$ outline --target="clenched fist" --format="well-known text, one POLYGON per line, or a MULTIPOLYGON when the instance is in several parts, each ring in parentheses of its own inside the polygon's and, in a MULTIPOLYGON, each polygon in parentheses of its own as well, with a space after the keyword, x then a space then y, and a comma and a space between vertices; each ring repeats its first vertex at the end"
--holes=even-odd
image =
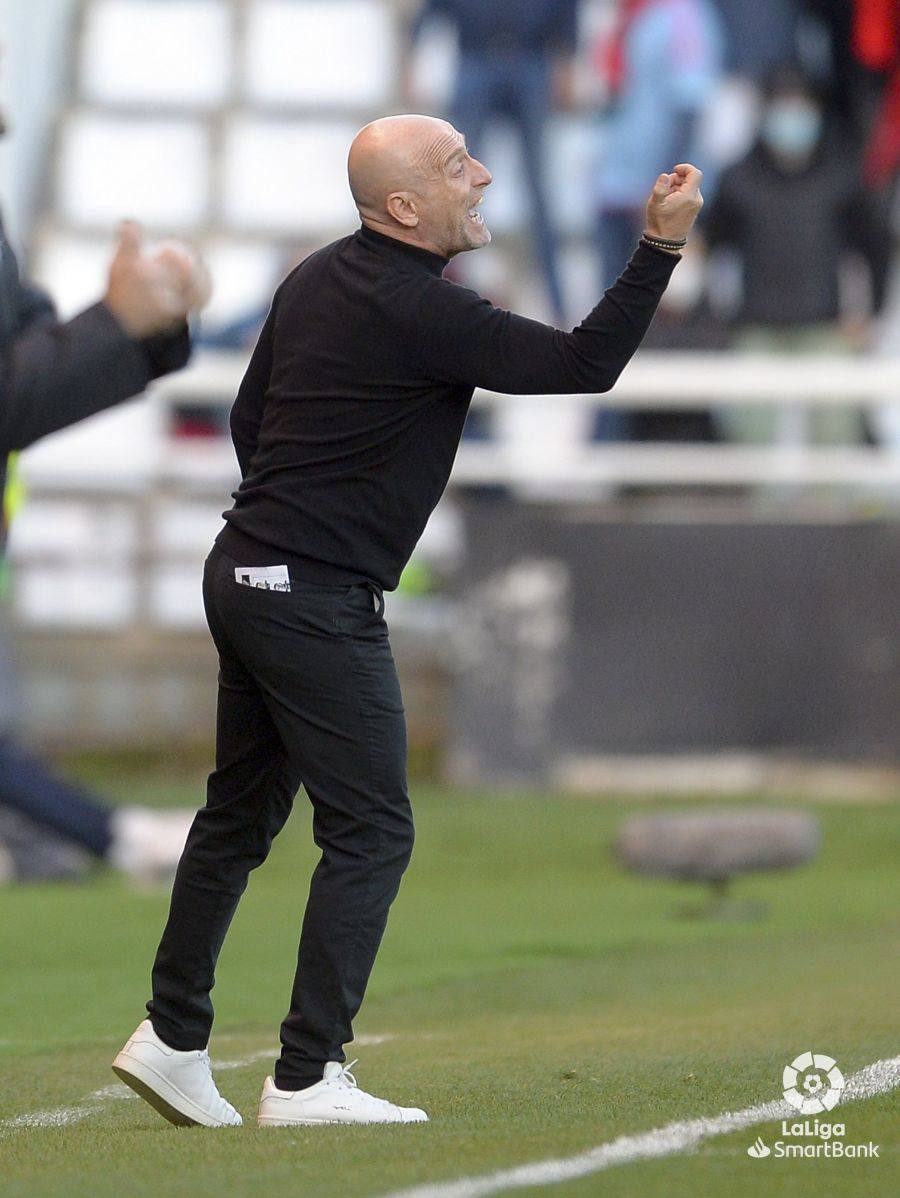
POLYGON ((120 239, 109 269, 108 282, 104 302, 129 335, 137 339, 170 330, 184 320, 190 311, 199 309, 207 302, 210 292, 209 276, 205 266, 187 247, 174 243, 165 244, 150 256, 141 251, 139 227, 132 222, 124 222, 120 230, 120 239))
POLYGON ((703 198, 700 192, 702 172, 690 164, 680 164, 675 166, 672 174, 664 173, 658 177, 646 207, 646 223, 645 230, 649 235, 674 240, 680 240, 687 237, 703 205, 703 198))

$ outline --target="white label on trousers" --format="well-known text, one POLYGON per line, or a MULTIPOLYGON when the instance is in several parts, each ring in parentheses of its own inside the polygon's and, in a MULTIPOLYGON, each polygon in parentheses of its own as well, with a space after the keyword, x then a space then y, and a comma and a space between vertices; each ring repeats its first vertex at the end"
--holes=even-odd
POLYGON ((238 584, 257 588, 287 592, 291 591, 288 569, 287 565, 261 567, 235 567, 235 580, 238 584))

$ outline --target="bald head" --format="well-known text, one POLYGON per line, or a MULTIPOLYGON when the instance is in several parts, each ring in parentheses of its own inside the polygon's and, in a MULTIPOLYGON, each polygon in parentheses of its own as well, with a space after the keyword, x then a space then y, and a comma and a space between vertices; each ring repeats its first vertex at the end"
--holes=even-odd
POLYGON ((463 135, 445 120, 423 115, 403 115, 378 119, 360 130, 349 149, 348 168, 350 188, 363 223, 390 236, 448 255, 476 246, 472 244, 445 244, 446 236, 435 241, 435 222, 446 222, 448 204, 468 200, 466 207, 477 204, 491 175, 468 155, 463 135))
POLYGON ((411 190, 439 172, 444 158, 465 141, 447 121, 425 115, 404 115, 379 119, 365 126, 356 136, 351 146, 348 162, 350 188, 361 216, 383 217, 386 213, 386 203, 391 192, 411 190))

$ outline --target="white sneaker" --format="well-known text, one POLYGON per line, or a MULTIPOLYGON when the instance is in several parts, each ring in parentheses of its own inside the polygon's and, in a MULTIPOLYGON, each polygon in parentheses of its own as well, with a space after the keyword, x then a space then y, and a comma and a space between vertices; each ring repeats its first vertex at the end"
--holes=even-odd
POLYGON ((358 1087, 355 1079, 349 1071, 357 1061, 353 1061, 345 1067, 336 1062, 326 1063, 322 1081, 300 1091, 284 1091, 277 1088, 272 1077, 266 1077, 259 1106, 258 1123, 260 1127, 328 1123, 408 1123, 429 1121, 427 1114, 419 1108, 403 1108, 369 1094, 358 1087))
POLYGON ((112 842, 106 858, 112 866, 140 882, 152 882, 162 880, 174 874, 195 814, 191 809, 157 810, 136 806, 118 808, 113 814, 111 824, 112 842))
POLYGON ((178 1051, 169 1047, 155 1034, 150 1019, 143 1020, 114 1060, 111 1068, 127 1085, 172 1123, 181 1126, 199 1125, 213 1127, 242 1125, 242 1118, 234 1108, 220 1096, 212 1076, 208 1050, 178 1051))

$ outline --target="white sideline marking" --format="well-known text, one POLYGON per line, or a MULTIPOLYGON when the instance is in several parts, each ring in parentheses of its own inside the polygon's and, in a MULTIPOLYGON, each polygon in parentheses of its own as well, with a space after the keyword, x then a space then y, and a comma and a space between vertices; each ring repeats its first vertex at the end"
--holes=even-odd
MULTIPOLYGON (((26 1113, 0 1121, 0 1132, 19 1129, 36 1129, 67 1126, 81 1121, 100 1112, 104 1103, 111 1100, 133 1099, 137 1097, 129 1087, 120 1083, 113 1083, 92 1092, 76 1105, 26 1113)), ((280 1051, 280 1047, 272 1047, 252 1053, 239 1059, 213 1062, 213 1069, 217 1071, 240 1069, 266 1058, 274 1059, 280 1051)), ((353 1042, 354 1046, 367 1047, 375 1046, 396 1038, 393 1033, 357 1036, 353 1042)))
MULTIPOLYGON (((393 1192, 385 1198, 480 1198, 514 1188, 549 1185, 578 1178, 634 1161, 668 1156, 691 1149, 706 1139, 769 1121, 796 1117, 796 1110, 782 1099, 715 1116, 671 1123, 644 1133, 623 1136, 577 1155, 561 1159, 540 1161, 490 1174, 442 1183, 426 1184, 393 1192)), ((841 1103, 872 1097, 900 1086, 900 1056, 874 1062, 849 1077, 841 1103)))
POLYGON ((110 1100, 118 1100, 136 1097, 129 1088, 121 1084, 114 1083, 97 1090, 88 1095, 77 1105, 27 1113, 0 1121, 0 1131, 20 1129, 35 1129, 67 1126, 81 1121, 99 1111, 103 1103, 110 1100))

